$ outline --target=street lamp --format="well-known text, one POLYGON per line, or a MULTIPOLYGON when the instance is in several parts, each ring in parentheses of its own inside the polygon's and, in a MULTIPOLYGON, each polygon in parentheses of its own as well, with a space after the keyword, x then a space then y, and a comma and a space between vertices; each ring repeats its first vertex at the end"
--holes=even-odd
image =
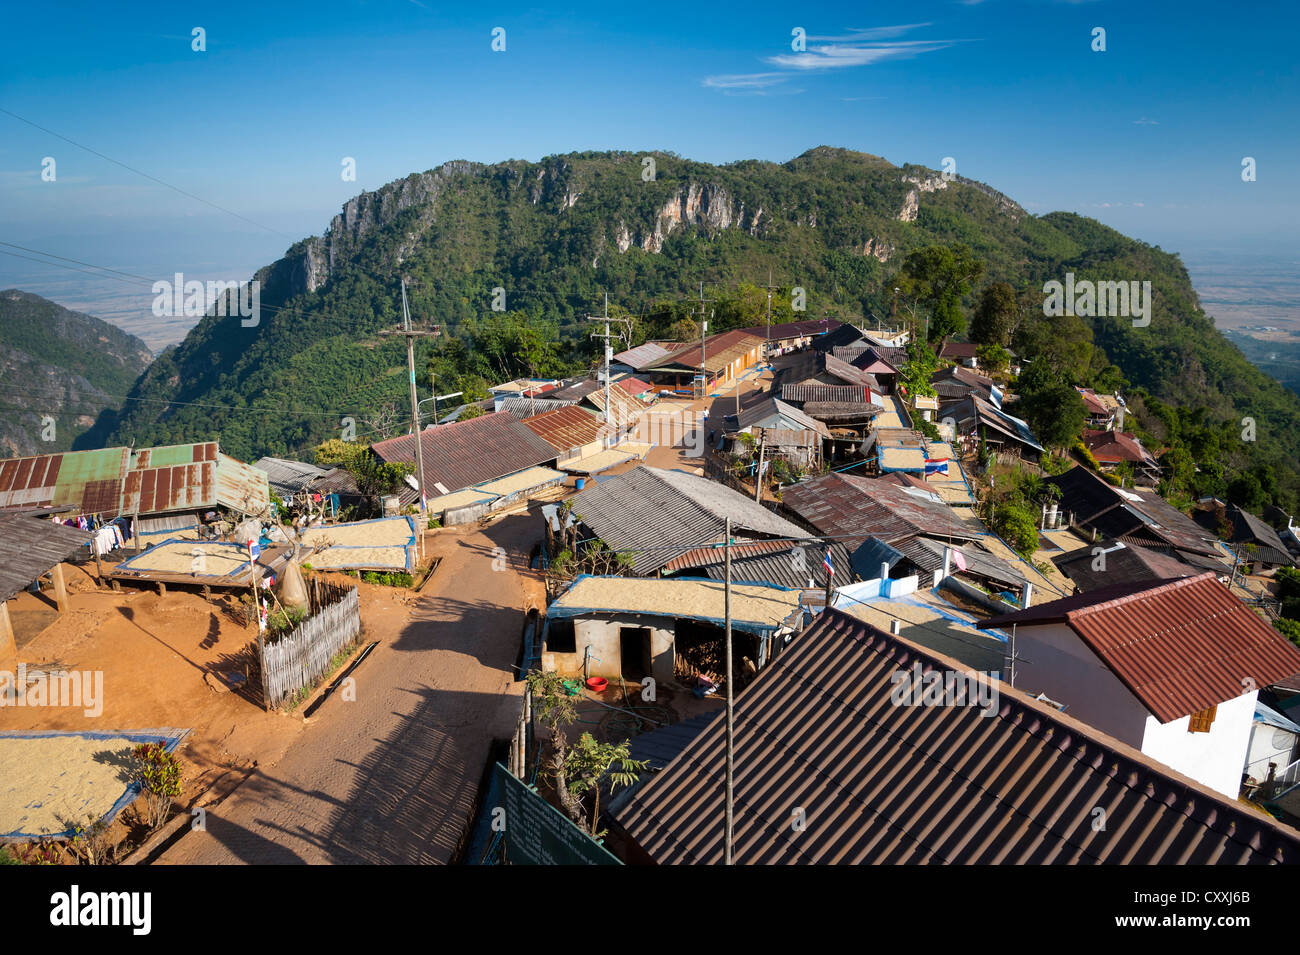
POLYGON ((429 398, 423 399, 419 401, 417 407, 430 401, 434 402, 434 418, 435 416, 434 426, 438 424, 437 409, 437 400, 461 396, 464 392, 455 392, 441 395, 435 395, 429 398))

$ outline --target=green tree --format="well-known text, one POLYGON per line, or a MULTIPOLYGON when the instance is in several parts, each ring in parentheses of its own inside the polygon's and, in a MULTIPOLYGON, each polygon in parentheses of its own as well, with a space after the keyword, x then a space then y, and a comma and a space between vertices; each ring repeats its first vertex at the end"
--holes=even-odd
POLYGON ((1046 447, 1067 447, 1080 435, 1086 416, 1086 409, 1079 394, 1072 385, 1055 377, 1045 364, 1035 364, 1019 377, 1018 386, 1020 397, 1014 408, 1027 422, 1037 438, 1046 447))
POLYGON ((619 787, 633 785, 648 766, 648 762, 629 759, 629 740, 618 743, 600 743, 590 733, 584 732, 566 758, 565 769, 568 791, 580 800, 590 793, 592 797, 592 809, 587 830, 594 838, 602 835, 597 829, 600 807, 600 784, 608 778, 611 795, 619 787))
POLYGON ((982 345, 1005 346, 1009 344, 1012 332, 1020 315, 1020 307, 1015 289, 1008 282, 994 282, 984 288, 972 317, 970 327, 971 340, 982 345))
POLYGON ((905 295, 929 309, 931 317, 927 339, 932 342, 942 342, 964 331, 967 323, 960 307, 963 297, 970 292, 972 283, 983 274, 984 264, 974 257, 969 247, 961 242, 950 245, 931 245, 910 252, 896 278, 905 295))

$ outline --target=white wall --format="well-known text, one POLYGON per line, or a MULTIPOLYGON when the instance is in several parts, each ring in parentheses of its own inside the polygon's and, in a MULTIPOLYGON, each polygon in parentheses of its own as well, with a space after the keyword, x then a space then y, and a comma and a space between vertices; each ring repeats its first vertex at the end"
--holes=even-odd
POLYGON ((665 684, 673 680, 675 619, 641 614, 616 614, 606 616, 574 617, 575 652, 561 653, 546 649, 542 655, 542 668, 569 677, 582 676, 586 647, 591 646, 589 673, 593 676, 603 676, 616 682, 622 671, 620 629, 625 628, 650 628, 650 646, 653 676, 658 683, 665 684))
POLYGON ((1189 733, 1187 729, 1190 717, 1185 717, 1161 725, 1153 716, 1149 716, 1142 748, 1144 753, 1233 799, 1237 798, 1250 739, 1257 691, 1253 690, 1232 700, 1219 704, 1209 733, 1189 733))
POLYGON ((1015 635, 1016 665, 1016 688, 1032 695, 1040 692, 1067 706, 1066 713, 1137 749, 1173 769, 1234 799, 1238 794, 1250 736, 1256 690, 1219 705, 1209 733, 1189 733, 1189 715, 1162 725, 1116 676, 1064 623, 1029 627, 1019 626, 1015 635))

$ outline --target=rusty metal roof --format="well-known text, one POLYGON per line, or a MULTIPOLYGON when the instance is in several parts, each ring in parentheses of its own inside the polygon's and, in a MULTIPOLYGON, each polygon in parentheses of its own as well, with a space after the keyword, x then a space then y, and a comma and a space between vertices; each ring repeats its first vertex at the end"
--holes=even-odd
POLYGON ((1241 696, 1248 678, 1259 688, 1300 673, 1300 651, 1219 583, 1213 572, 1166 581, 1132 581, 1075 595, 980 622, 980 629, 1065 624, 1100 658, 1162 724, 1241 696))
MULTIPOLYGON (((1286 827, 1166 768, 1139 752, 1022 693, 1001 687, 989 718, 979 706, 895 706, 891 701, 899 672, 967 672, 960 664, 835 610, 824 613, 739 696, 735 709, 735 862, 739 864, 1231 864, 1300 862, 1300 836, 1286 827), (1105 809, 1107 825, 1094 826, 1096 807, 1105 809), (801 813, 805 827, 791 824, 801 813)), ((725 721, 715 720, 664 768, 611 808, 611 816, 641 850, 659 864, 719 864, 723 857, 725 721)))
POLYGON ((1224 553, 1213 539, 1213 535, 1154 492, 1121 491, 1082 466, 1077 466, 1064 473, 1047 479, 1061 489, 1060 508, 1074 514, 1075 523, 1088 528, 1094 528, 1106 536, 1119 538, 1129 536, 1163 542, 1179 550, 1222 558, 1224 553))
POLYGON ((120 503, 122 484, 128 470, 129 448, 120 447, 92 451, 70 452, 0 460, 0 508, 44 506, 71 506, 87 513, 101 513, 116 516, 120 503))
POLYGON ((261 513, 269 503, 269 487, 266 473, 220 453, 217 442, 198 443, 131 450, 125 447, 0 461, 0 508, 36 504, 77 506, 82 512, 107 515, 164 513, 219 505, 249 513, 261 513))
MULTIPOLYGON (((704 343, 704 366, 709 375, 721 372, 734 361, 755 352, 764 345, 764 339, 740 330, 734 330, 707 337, 704 343)), ((697 372, 701 366, 701 344, 685 344, 647 366, 654 370, 678 368, 697 372)))
POLYGON ((958 518, 947 505, 911 493, 896 484, 881 480, 833 473, 806 480, 782 490, 782 506, 806 522, 821 534, 847 538, 859 544, 871 536, 888 543, 918 535, 966 540, 978 537, 983 533, 979 527, 958 518))
POLYGON ((73 554, 93 538, 94 533, 67 526, 47 518, 16 515, 0 515, 0 602, 8 599, 73 554))
POLYGON ((557 451, 563 453, 595 443, 612 434, 598 416, 585 408, 574 405, 545 411, 532 417, 523 418, 522 423, 549 444, 557 451))
POLYGON ((1091 591, 1118 583, 1142 580, 1164 580, 1197 574, 1200 570, 1178 559, 1140 545, 1117 540, 1106 544, 1080 548, 1052 559, 1058 569, 1075 584, 1080 591, 1091 591), (1102 554, 1095 553, 1100 546, 1102 554))
MULTIPOLYGON (((510 413, 498 412, 427 429, 420 433, 425 474, 426 494, 432 497, 488 481, 555 460, 557 451, 510 413)), ((372 450, 385 462, 415 463, 415 437, 408 434, 372 444, 372 450)))
POLYGON ((267 473, 221 453, 217 442, 197 443, 142 449, 133 453, 128 474, 123 486, 121 509, 122 514, 151 514, 223 506, 248 514, 261 514, 271 502, 267 473))

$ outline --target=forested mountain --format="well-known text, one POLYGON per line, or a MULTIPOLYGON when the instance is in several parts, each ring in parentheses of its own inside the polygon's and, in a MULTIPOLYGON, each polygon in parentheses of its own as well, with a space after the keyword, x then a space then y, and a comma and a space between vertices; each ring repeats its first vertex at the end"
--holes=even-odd
POLYGON ((487 381, 525 372, 552 374, 584 366, 598 353, 583 316, 599 312, 606 292, 612 309, 637 316, 635 339, 692 332, 684 320, 703 282, 713 332, 762 320, 769 273, 774 277, 773 320, 829 316, 858 320, 891 319, 896 271, 909 251, 929 245, 964 243, 984 265, 980 280, 962 305, 971 308, 983 284, 1009 281, 1033 310, 1046 280, 1083 279, 1152 282, 1154 301, 1149 327, 1135 328, 1127 317, 1061 321, 1061 334, 1080 339, 1076 383, 1112 387, 1123 379, 1162 402, 1193 410, 1221 432, 1229 470, 1261 466, 1293 474, 1300 445, 1300 399, 1252 366, 1205 315, 1179 258, 1075 214, 1029 215, 1008 197, 978 183, 841 149, 818 147, 784 164, 748 160, 717 167, 655 152, 652 181, 642 153, 579 153, 489 165, 455 161, 350 199, 323 236, 303 240, 256 276, 262 284, 260 321, 244 328, 239 317, 205 317, 179 346, 162 353, 137 384, 123 420, 101 424, 83 444, 134 440, 138 445, 219 437, 225 450, 242 458, 295 453, 340 431, 342 417, 355 418, 359 438, 380 406, 406 407, 403 341, 378 334, 401 323, 400 276, 408 276, 412 314, 418 323, 442 325, 445 338, 421 349, 422 394, 428 394, 430 366, 437 371, 439 390, 478 390, 487 381), (1256 441, 1229 443, 1247 415, 1257 420, 1256 441), (805 289, 807 312, 793 317, 790 289, 805 289), (496 288, 504 289, 504 314, 492 310, 496 288))
POLYGON ((97 318, 73 311, 34 294, 11 289, 0 292, 0 456, 17 456, 68 450, 76 437, 97 421, 112 421, 113 413, 152 359, 145 342, 97 318))

